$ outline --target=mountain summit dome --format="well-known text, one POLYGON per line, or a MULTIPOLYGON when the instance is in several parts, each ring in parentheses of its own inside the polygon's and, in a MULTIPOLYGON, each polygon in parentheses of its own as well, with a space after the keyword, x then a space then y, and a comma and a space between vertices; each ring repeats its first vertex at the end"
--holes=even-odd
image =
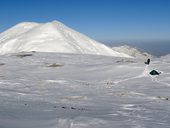
POLYGON ((13 53, 15 53, 25 51, 49 52, 66 53, 86 54, 103 55, 109 56, 126 57, 130 57, 130 56, 123 53, 119 53, 104 45, 72 29, 57 21, 51 21, 53 22, 44 23, 40 23, 26 22, 20 23, 4 32, 0 34, 0 54, 13 53))

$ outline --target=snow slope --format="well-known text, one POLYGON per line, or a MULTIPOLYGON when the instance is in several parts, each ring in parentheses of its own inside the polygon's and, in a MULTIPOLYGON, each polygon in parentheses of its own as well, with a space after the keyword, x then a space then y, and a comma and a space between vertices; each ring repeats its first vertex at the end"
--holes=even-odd
POLYGON ((30 22, 21 23, 17 25, 3 33, 0 34, 0 53, 2 54, 9 53, 13 53, 25 51, 49 52, 67 53, 90 54, 102 55, 111 56, 126 57, 130 57, 128 55, 114 51, 108 47, 95 41, 80 33, 75 31, 72 29, 57 21, 53 21, 53 22, 37 24, 39 23, 28 23, 30 22))
POLYGON ((152 60, 150 65, 146 67, 143 61, 133 58, 123 58, 76 54, 36 53, 18 53, 16 54, 7 54, 0 57, 0 108, 0 128, 169 128, 170 124, 170 60, 165 60, 161 58, 154 60, 152 60), (162 72, 161 76, 152 77, 148 74, 153 68, 162 72))
POLYGON ((142 51, 136 48, 128 46, 129 45, 125 45, 121 46, 113 47, 112 48, 114 51, 121 52, 133 57, 142 59, 153 58, 153 56, 148 53, 142 51))

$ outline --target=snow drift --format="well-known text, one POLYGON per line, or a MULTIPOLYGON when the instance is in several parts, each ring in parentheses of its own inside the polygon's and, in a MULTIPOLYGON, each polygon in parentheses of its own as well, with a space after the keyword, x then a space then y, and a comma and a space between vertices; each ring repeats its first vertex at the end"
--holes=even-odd
POLYGON ((118 52, 114 51, 110 48, 100 43, 95 41, 80 33, 72 29, 57 21, 52 21, 54 22, 44 23, 33 23, 27 22, 21 23, 4 32, 0 34, 0 53, 2 54, 9 53, 13 53, 25 51, 49 52, 67 53, 86 54, 104 55, 109 56, 126 57, 130 57, 130 56, 123 53, 118 52))

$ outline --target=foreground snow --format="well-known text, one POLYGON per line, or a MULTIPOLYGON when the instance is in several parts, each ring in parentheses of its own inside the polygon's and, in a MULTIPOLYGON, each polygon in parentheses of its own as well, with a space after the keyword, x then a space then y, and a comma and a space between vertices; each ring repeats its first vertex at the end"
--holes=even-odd
POLYGON ((169 119, 170 121, 170 66, 169 61, 163 58, 152 61, 151 65, 147 68, 144 64, 143 61, 135 59, 126 59, 111 57, 84 55, 55 54, 33 53, 20 53, 0 56, 1 61, 0 66, 0 128, 169 128, 170 124, 169 119), (161 75, 155 78, 149 77, 148 72, 153 69, 162 71, 161 75))

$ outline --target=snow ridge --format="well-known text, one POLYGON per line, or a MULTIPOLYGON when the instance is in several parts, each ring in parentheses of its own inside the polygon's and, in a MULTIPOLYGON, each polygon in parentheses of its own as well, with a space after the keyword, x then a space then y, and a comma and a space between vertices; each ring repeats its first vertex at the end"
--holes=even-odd
POLYGON ((54 22, 42 23, 36 23, 26 22, 18 24, 5 32, 0 34, 0 54, 13 53, 25 51, 49 52, 67 53, 86 54, 104 55, 109 56, 126 57, 130 57, 129 55, 122 53, 114 51, 110 48, 98 42, 93 40, 86 36, 72 29, 57 21, 52 21, 54 22))
POLYGON ((146 52, 144 52, 138 49, 127 45, 122 45, 124 46, 112 47, 112 48, 114 51, 121 52, 133 57, 136 58, 144 59, 149 58, 153 58, 153 56, 146 52))

